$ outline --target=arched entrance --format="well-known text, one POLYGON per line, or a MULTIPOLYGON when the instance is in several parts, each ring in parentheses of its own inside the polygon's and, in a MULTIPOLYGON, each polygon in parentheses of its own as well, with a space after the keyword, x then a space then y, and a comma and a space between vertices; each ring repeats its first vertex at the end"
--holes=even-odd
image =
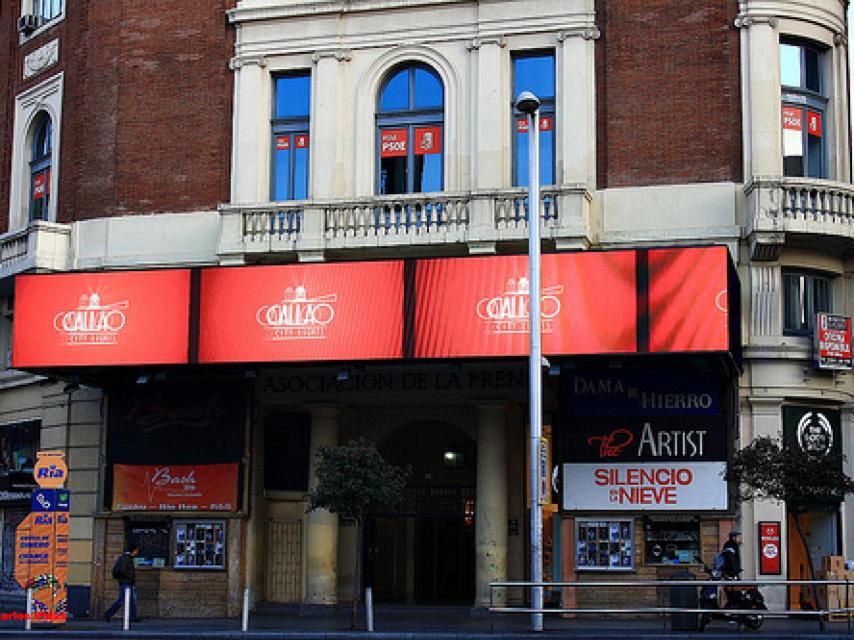
POLYGON ((428 421, 399 428, 379 443, 378 449, 388 462, 412 469, 399 512, 376 515, 367 520, 365 553, 366 581, 373 588, 376 601, 434 604, 472 604, 474 597, 474 527, 476 468, 476 443, 453 425, 428 421))

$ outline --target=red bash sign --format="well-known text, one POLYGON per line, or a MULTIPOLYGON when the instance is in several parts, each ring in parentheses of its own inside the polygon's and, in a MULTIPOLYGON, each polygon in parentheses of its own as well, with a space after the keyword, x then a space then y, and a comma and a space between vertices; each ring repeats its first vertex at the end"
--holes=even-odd
POLYGON ((113 465, 113 510, 120 511, 237 511, 237 493, 238 463, 203 465, 137 465, 117 464, 113 465))
POLYGON ((771 522, 758 522, 759 536, 760 575, 781 575, 781 524, 777 521, 771 522))
POLYGON ((17 368, 141 364, 183 364, 188 362, 190 270, 136 271, 17 276, 16 282, 15 321, 13 331, 13 366, 17 368))

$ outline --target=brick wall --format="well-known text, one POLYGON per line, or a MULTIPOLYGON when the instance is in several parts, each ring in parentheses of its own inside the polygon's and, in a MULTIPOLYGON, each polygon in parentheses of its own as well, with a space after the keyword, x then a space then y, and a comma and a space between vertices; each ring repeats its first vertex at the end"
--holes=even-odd
POLYGON ((110 2, 69 2, 64 21, 20 46, 15 24, 20 13, 20 0, 0 4, 0 233, 8 228, 10 156, 15 95, 61 71, 65 72, 58 216, 61 222, 124 214, 210 210, 228 199, 231 143, 232 73, 227 66, 234 47, 234 30, 228 24, 225 12, 235 0, 205 0, 188 4, 154 0, 142 3, 125 0, 110 2), (57 37, 60 41, 60 62, 25 83, 22 79, 22 64, 25 54, 57 37))
POLYGON ((598 188, 741 180, 742 162, 739 57, 739 32, 732 24, 738 9, 737 0, 714 0, 698 3, 681 0, 627 0, 616 2, 596 0, 597 24, 603 34, 596 44, 597 100, 597 180, 598 188))

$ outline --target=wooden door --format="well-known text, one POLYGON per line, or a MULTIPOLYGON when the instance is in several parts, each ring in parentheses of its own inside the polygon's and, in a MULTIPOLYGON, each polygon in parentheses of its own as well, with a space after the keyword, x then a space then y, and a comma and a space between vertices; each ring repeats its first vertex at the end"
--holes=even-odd
POLYGON ((302 569, 302 521, 298 519, 270 519, 268 523, 267 540, 267 564, 265 589, 267 602, 288 603, 296 603, 301 601, 302 569))

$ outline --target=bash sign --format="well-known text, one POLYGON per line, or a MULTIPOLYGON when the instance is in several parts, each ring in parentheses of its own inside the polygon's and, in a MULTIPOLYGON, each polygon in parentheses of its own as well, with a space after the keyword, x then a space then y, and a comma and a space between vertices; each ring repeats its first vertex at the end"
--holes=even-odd
POLYGON ((114 464, 113 508, 118 511, 237 511, 237 485, 238 463, 204 465, 136 465, 114 464))

